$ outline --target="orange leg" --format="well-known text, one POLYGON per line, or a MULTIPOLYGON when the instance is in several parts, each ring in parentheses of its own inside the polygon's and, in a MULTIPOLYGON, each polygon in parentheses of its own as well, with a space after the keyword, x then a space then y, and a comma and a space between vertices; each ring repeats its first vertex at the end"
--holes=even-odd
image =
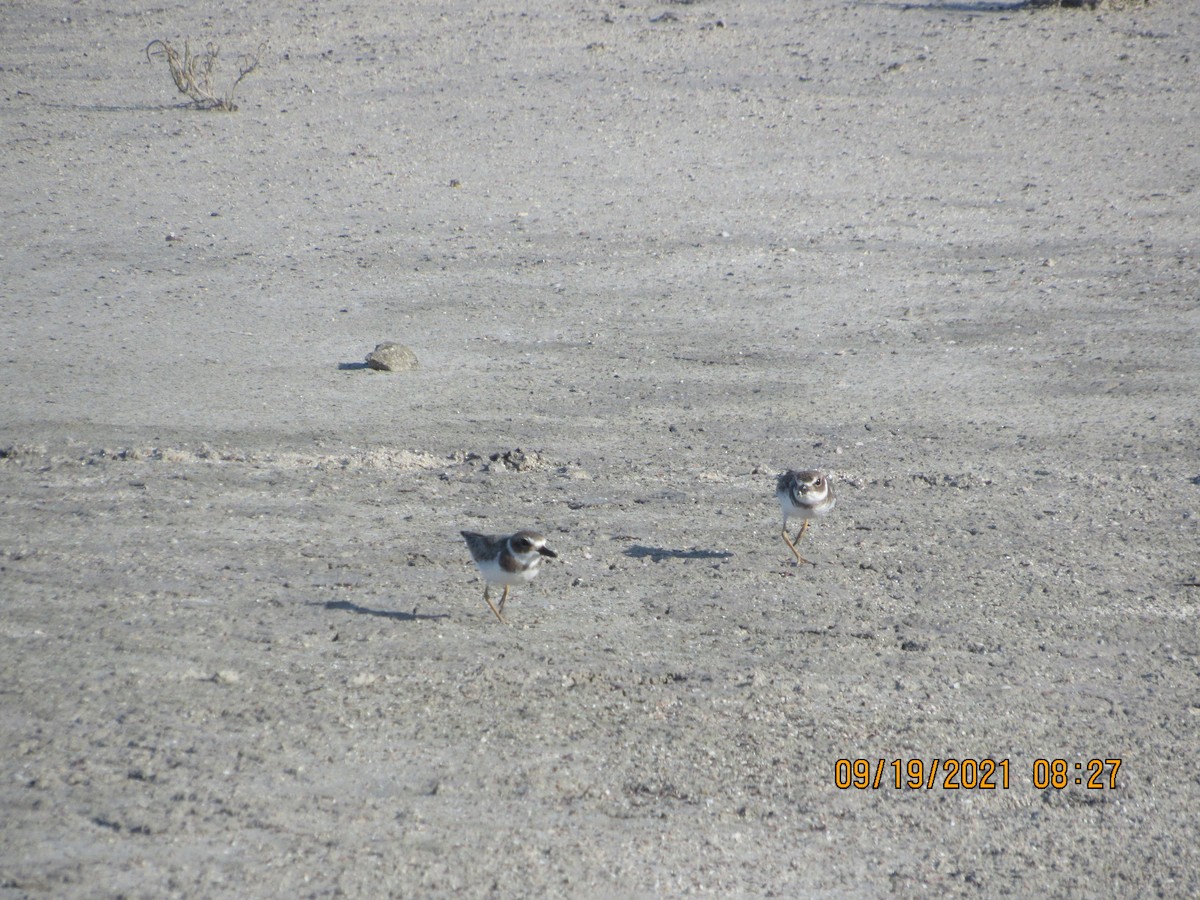
POLYGON ((809 525, 809 519, 804 519, 801 527, 794 540, 789 538, 786 528, 786 522, 782 531, 782 537, 789 547, 797 559, 798 563, 803 563, 816 564, 807 560, 800 555, 797 550, 795 544, 801 540, 809 525))
MULTIPOLYGON (((489 586, 485 584, 485 588, 484 599, 491 610, 502 624, 507 624, 503 618, 499 609, 491 602, 489 594, 489 586)), ((507 585, 505 588, 505 597, 507 594, 507 585)), ((502 597, 501 604, 501 609, 504 601, 502 597)))

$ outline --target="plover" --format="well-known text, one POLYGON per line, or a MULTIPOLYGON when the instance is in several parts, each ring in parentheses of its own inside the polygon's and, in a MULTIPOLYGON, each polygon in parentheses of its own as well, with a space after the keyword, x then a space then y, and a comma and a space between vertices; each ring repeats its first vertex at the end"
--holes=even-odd
POLYGON ((789 470, 777 478, 776 496, 780 504, 783 518, 782 536, 799 563, 809 562, 798 553, 796 546, 806 531, 812 518, 824 516, 834 508, 836 500, 830 480, 821 472, 814 470, 797 471, 789 470), (787 530, 788 519, 792 516, 803 516, 803 525, 794 540, 789 538, 787 530))
POLYGON ((523 530, 511 535, 485 535, 468 531, 461 531, 473 558, 485 580, 484 600, 500 622, 506 624, 502 613, 511 586, 529 582, 537 575, 544 557, 556 558, 557 554, 547 546, 546 539, 540 532, 523 530), (490 600, 489 591, 491 584, 503 585, 503 592, 498 607, 490 600))

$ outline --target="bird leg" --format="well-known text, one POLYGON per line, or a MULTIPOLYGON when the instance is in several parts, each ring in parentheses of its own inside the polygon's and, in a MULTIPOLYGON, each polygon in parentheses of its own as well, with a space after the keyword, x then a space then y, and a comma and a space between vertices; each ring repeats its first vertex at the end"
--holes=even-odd
POLYGON ((810 520, 805 518, 802 522, 802 526, 800 530, 797 534, 794 540, 794 543, 798 543, 801 539, 809 526, 810 520))
MULTIPOLYGON (((489 591, 489 587, 485 582, 485 588, 484 599, 491 610, 502 624, 507 624, 503 618, 500 611, 490 600, 489 591)), ((505 596, 507 593, 507 585, 505 588, 505 596)), ((501 602, 501 608, 503 605, 503 598, 501 602)))
POLYGON ((786 544, 796 557, 798 562, 802 559, 798 553, 794 545, 787 532, 786 525, 781 531, 781 535, 786 544))
POLYGON ((499 609, 502 614, 506 602, 509 591, 509 585, 504 585, 502 596, 499 603, 499 609))
POLYGON ((786 527, 786 520, 782 532, 782 537, 793 553, 799 563, 803 563, 816 564, 807 560, 800 555, 797 550, 795 544, 800 541, 808 527, 809 523, 809 519, 804 519, 802 526, 794 540, 789 538, 786 527))

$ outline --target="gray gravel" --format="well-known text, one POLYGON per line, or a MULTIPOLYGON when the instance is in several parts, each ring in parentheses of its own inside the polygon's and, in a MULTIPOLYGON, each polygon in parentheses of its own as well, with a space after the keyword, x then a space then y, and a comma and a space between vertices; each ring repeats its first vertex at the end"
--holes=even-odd
POLYGON ((0 896, 553 896, 750 895, 1193 896, 1200 895, 1198 587, 1200 295, 1197 237, 1200 6, 1167 2, 1115 11, 1020 10, 994 3, 741 2, 360 4, 336 12, 294 2, 227 10, 11 3, 0 20, 1 291, 0 438, 0 896), (231 114, 190 110, 143 46, 153 38, 220 42, 224 65, 269 39, 231 114), (560 554, 493 619, 459 532, 539 528, 560 554), (800 568, 780 538, 774 476, 812 466, 833 474, 839 507, 808 530, 800 568), (894 787, 891 762, 1004 760, 1009 783, 994 790, 894 787), (380 335, 402 335, 421 368, 382 378, 361 363, 380 335), (868 760, 880 787, 838 789, 838 760, 868 760), (1039 787, 1037 759, 1068 760, 1068 785, 1039 787), (1075 784, 1091 759, 1110 760, 1095 788, 1075 784))

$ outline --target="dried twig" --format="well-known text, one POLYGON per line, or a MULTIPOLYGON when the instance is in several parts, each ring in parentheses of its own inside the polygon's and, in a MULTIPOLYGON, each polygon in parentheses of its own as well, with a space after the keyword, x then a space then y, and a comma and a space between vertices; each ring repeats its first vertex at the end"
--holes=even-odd
POLYGON ((190 48, 190 41, 185 40, 182 56, 170 42, 162 39, 155 39, 146 46, 145 52, 148 60, 157 54, 166 58, 172 78, 179 92, 189 97, 198 108, 231 111, 237 110, 234 95, 241 81, 258 67, 260 58, 266 47, 266 42, 261 43, 253 54, 244 54, 238 58, 239 73, 224 94, 219 94, 213 84, 220 48, 209 41, 203 53, 193 53, 190 48))

